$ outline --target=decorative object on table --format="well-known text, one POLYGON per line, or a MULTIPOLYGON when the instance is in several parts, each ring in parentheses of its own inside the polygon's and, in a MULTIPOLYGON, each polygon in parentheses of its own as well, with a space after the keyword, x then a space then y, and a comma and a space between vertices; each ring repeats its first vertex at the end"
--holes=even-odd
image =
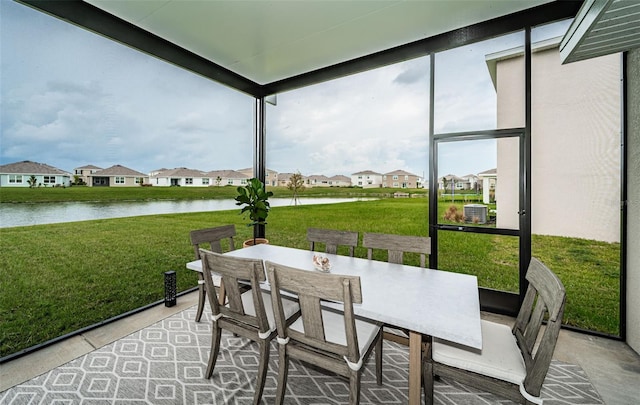
POLYGON ((165 300, 164 301, 166 307, 171 307, 176 305, 176 275, 175 271, 168 271, 164 273, 165 300))
POLYGON ((314 254, 312 259, 313 263, 313 264, 316 270, 324 272, 329 272, 331 268, 331 264, 329 258, 322 254, 314 254))
POLYGON ((257 237, 256 234, 257 233, 256 226, 263 226, 267 224, 266 220, 270 209, 268 198, 273 195, 273 192, 265 190, 264 184, 258 178, 253 178, 248 181, 246 185, 237 188, 238 196, 235 197, 236 205, 243 206, 240 212, 241 215, 248 212, 250 221, 248 225, 254 228, 254 237, 244 242, 243 247, 251 246, 260 243, 268 243, 267 239, 257 237))

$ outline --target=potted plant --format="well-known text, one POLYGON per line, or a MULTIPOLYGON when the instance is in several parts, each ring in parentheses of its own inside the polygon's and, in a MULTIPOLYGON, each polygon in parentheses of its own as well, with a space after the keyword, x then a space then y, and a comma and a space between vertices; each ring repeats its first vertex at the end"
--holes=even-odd
POLYGON ((256 237, 256 226, 262 226, 266 225, 266 221, 270 208, 268 198, 274 194, 265 190, 264 184, 258 178, 253 178, 248 181, 246 185, 237 188, 238 196, 235 197, 236 205, 243 206, 239 214, 249 213, 250 222, 247 226, 254 227, 254 238, 244 242, 243 247, 254 245, 260 243, 268 243, 267 239, 256 237))

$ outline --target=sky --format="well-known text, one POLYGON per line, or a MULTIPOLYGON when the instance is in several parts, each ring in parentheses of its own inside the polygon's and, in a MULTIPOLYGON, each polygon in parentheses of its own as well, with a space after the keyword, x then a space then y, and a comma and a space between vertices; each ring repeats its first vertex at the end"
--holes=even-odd
MULTIPOLYGON (((47 164, 71 172, 77 167, 92 165, 105 168, 118 164, 145 173, 164 168, 186 167, 203 171, 246 168, 252 166, 253 98, 217 83, 14 2, 0 0, 0 164, 28 160, 47 164)), ((305 175, 348 175, 365 169, 385 173, 400 169, 421 176, 428 176, 429 83, 429 60, 425 57, 277 95, 277 106, 268 105, 266 116, 267 138, 267 168, 282 172, 299 172, 305 175)), ((436 56, 435 133, 495 129, 496 97, 484 60, 485 54, 517 46, 523 37, 521 33, 478 45, 445 52, 436 56)), ((475 174, 496 167, 495 143, 467 143, 448 149, 439 158, 438 174, 475 174)))

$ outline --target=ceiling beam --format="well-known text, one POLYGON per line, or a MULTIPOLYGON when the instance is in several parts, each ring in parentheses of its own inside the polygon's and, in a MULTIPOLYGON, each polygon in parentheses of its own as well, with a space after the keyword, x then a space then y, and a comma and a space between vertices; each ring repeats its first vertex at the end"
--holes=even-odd
POLYGON ((557 1, 427 38, 285 79, 262 85, 234 72, 90 4, 80 0, 15 0, 38 10, 163 60, 240 91, 258 98, 315 84, 361 72, 487 39, 519 30, 527 26, 533 26, 575 16, 583 1, 557 1))
POLYGON ((528 26, 535 26, 575 16, 582 4, 583 0, 556 1, 508 15, 451 31, 344 62, 264 85, 263 90, 265 95, 274 94, 299 88, 381 67, 457 47, 488 39, 523 29, 528 26))
POLYGON ((255 97, 259 97, 263 92, 259 84, 183 48, 105 11, 81 0, 15 0, 21 3, 80 27, 153 56, 255 97))

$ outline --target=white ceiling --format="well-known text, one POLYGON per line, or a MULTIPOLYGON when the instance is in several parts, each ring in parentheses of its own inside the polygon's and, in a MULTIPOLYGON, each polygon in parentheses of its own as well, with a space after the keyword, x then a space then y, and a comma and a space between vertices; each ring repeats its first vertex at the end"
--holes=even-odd
POLYGON ((233 1, 229 0, 208 1, 202 0, 84 0, 89 3, 257 83, 265 84, 284 79, 463 27, 551 2, 551 0, 383 0, 337 1, 319 0, 278 1, 270 0, 233 1))

